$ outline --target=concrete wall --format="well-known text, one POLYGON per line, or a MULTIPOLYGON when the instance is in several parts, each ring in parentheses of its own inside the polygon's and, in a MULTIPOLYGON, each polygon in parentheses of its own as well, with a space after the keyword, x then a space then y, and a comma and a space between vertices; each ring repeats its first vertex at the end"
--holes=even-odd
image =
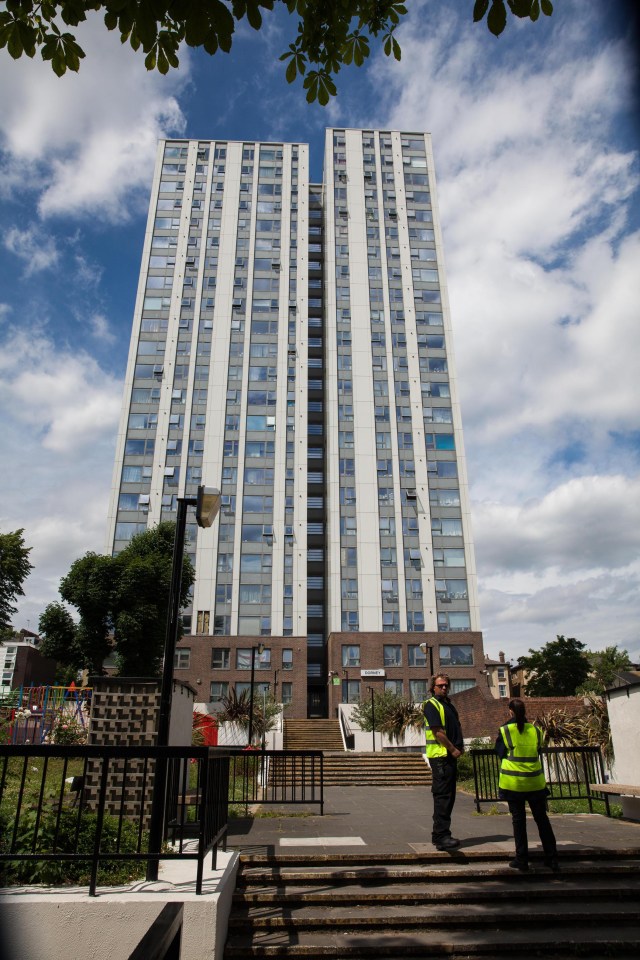
MULTIPOLYGON (((401 749, 424 750, 424 734, 423 730, 412 729, 407 732, 403 740, 397 742, 392 740, 385 734, 375 732, 375 748, 377 752, 385 749, 401 749)), ((348 725, 354 736, 354 751, 359 752, 373 752, 373 733, 361 731, 351 716, 356 706, 351 704, 340 704, 338 710, 344 715, 348 725)))
MULTIPOLYGON (((640 727, 638 723, 640 712, 640 685, 633 687, 627 687, 608 692, 608 708, 615 758, 613 770, 613 780, 620 784, 640 786, 640 727)), ((623 815, 632 819, 640 820, 640 798, 622 797, 623 815)))
POLYGON ((210 871, 205 863, 204 894, 197 897, 194 892, 195 861, 174 862, 161 865, 160 880, 155 884, 141 882, 110 892, 104 887, 94 899, 76 888, 45 890, 38 888, 18 888, 5 891, 0 898, 0 921, 6 960, 96 960, 127 960, 166 903, 184 903, 181 960, 222 960, 238 862, 237 854, 218 851, 218 870, 210 871))

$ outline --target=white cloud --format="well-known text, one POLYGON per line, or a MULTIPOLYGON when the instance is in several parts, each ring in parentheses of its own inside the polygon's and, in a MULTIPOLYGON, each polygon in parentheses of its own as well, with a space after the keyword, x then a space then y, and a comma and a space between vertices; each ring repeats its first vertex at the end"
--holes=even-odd
POLYGON ((6 249, 25 263, 24 276, 29 277, 36 273, 56 266, 59 260, 59 252, 54 237, 46 234, 36 225, 32 225, 22 231, 18 226, 9 227, 4 236, 3 243, 6 249))
POLYGON ((3 412, 3 495, 0 507, 0 530, 25 528, 25 542, 34 548, 30 557, 35 568, 26 584, 26 597, 20 601, 16 624, 36 629, 39 615, 47 604, 56 598, 59 581, 76 558, 89 550, 104 550, 108 501, 113 461, 113 442, 119 415, 122 384, 101 369, 94 359, 82 354, 59 349, 40 331, 33 327, 29 333, 14 331, 0 349, 0 407, 3 412))
POLYGON ((621 476, 594 476, 575 478, 552 489, 544 498, 512 506, 499 502, 474 504, 473 522, 477 546, 486 575, 538 568, 557 568, 561 572, 601 569, 612 570, 625 567, 640 556, 640 477, 632 478, 621 476))
POLYGON ((130 218, 132 193, 140 195, 137 213, 147 197, 158 137, 183 133, 185 121, 176 97, 189 78, 189 50, 182 50, 180 71, 165 77, 145 70, 143 57, 121 44, 115 33, 106 31, 98 16, 90 18, 90 22, 77 28, 79 39, 87 54, 77 75, 68 73, 59 79, 53 75, 49 64, 25 58, 15 62, 4 56, 0 61, 0 145, 6 154, 3 174, 11 183, 11 188, 35 189, 40 193, 39 208, 42 216, 98 216, 112 223, 130 218))
POLYGON ((374 116, 349 116, 351 125, 432 132, 437 169, 439 198, 472 497, 481 612, 488 650, 500 646, 514 657, 565 632, 600 646, 621 640, 638 645, 637 629, 640 540, 638 453, 632 443, 623 447, 616 437, 637 430, 637 371, 640 367, 637 304, 640 300, 640 232, 628 230, 630 205, 638 191, 638 152, 621 147, 616 124, 631 100, 624 46, 597 39, 607 33, 597 19, 604 15, 597 4, 580 4, 581 17, 568 16, 539 44, 535 30, 499 42, 435 4, 428 4, 428 33, 418 13, 401 32, 403 62, 391 64, 378 56, 370 73, 380 103, 374 116))
POLYGON ((112 331, 108 319, 102 314, 98 313, 93 315, 89 319, 89 324, 94 337, 106 343, 112 343, 116 342, 116 336, 112 331))

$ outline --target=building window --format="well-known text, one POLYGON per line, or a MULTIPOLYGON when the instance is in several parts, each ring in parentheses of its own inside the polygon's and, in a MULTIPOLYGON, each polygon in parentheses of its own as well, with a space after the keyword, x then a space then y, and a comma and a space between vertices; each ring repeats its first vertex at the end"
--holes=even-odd
MULTIPOLYGON (((250 670, 252 661, 252 648, 238 648, 236 652, 236 669, 241 670, 250 670)), ((255 648, 254 659, 254 670, 267 670, 271 669, 271 649, 264 649, 261 655, 255 648)))
POLYGON ((506 683, 499 683, 498 687, 499 693, 499 697, 501 698, 505 698, 508 696, 506 683))
POLYGON ((174 655, 174 669, 190 669, 190 656, 191 652, 190 648, 176 648, 174 655))
POLYGON ((455 679, 451 681, 450 694, 458 693, 476 686, 476 681, 473 679, 455 679))
POLYGON ((209 632, 210 620, 210 611, 197 611, 197 634, 203 634, 201 633, 208 634, 209 632))
POLYGON ((283 682, 281 690, 282 702, 284 704, 289 704, 292 702, 293 682, 283 682))
POLYGON ((385 667, 398 667, 402 666, 402 649, 400 645, 384 645, 383 650, 383 662, 385 667))
POLYGON ((360 687, 361 685, 359 680, 343 680, 342 685, 342 702, 347 703, 354 703, 360 700, 360 687))
POLYGON ((210 702, 219 702, 228 696, 228 682, 214 681, 210 683, 210 702))
POLYGON ((439 662, 441 666, 455 666, 460 665, 469 666, 473 665, 473 645, 440 645, 439 650, 439 662))
POLYGON ((342 645, 342 666, 346 668, 351 667, 360 667, 360 645, 342 645))
POLYGON ((212 654, 211 665, 212 669, 229 669, 230 665, 230 648, 212 648, 212 654))
POLYGON ((282 670, 289 671, 293 669, 293 648, 283 648, 282 653, 282 670))
POLYGON ((420 679, 418 680, 410 680, 409 684, 410 686, 410 698, 413 703, 419 703, 424 702, 427 698, 427 683, 426 679, 420 679))
POLYGON ((426 668, 427 658, 426 650, 422 650, 419 645, 413 644, 408 644, 408 663, 409 667, 415 667, 426 668))
POLYGON ((398 696, 402 696, 403 692, 403 685, 402 680, 392 680, 386 679, 384 683, 384 687, 385 691, 389 691, 398 696))

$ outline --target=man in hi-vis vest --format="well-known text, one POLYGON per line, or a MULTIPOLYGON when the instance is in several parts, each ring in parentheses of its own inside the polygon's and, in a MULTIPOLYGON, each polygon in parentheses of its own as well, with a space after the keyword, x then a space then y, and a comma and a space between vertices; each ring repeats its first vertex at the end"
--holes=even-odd
POLYGON ((451 836, 451 817, 456 795, 457 759, 463 752, 463 739, 458 713, 448 697, 450 682, 448 675, 439 674, 432 678, 430 687, 431 697, 422 704, 425 721, 426 753, 432 772, 433 817, 432 840, 437 850, 443 851, 456 849, 461 842, 451 836))

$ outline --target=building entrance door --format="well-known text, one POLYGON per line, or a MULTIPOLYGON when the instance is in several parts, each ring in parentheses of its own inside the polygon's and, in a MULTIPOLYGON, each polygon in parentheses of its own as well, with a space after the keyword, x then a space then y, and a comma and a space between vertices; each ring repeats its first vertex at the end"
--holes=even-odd
POLYGON ((325 702, 326 696, 326 692, 323 688, 317 687, 308 687, 308 718, 322 718, 326 716, 326 706, 325 702))

